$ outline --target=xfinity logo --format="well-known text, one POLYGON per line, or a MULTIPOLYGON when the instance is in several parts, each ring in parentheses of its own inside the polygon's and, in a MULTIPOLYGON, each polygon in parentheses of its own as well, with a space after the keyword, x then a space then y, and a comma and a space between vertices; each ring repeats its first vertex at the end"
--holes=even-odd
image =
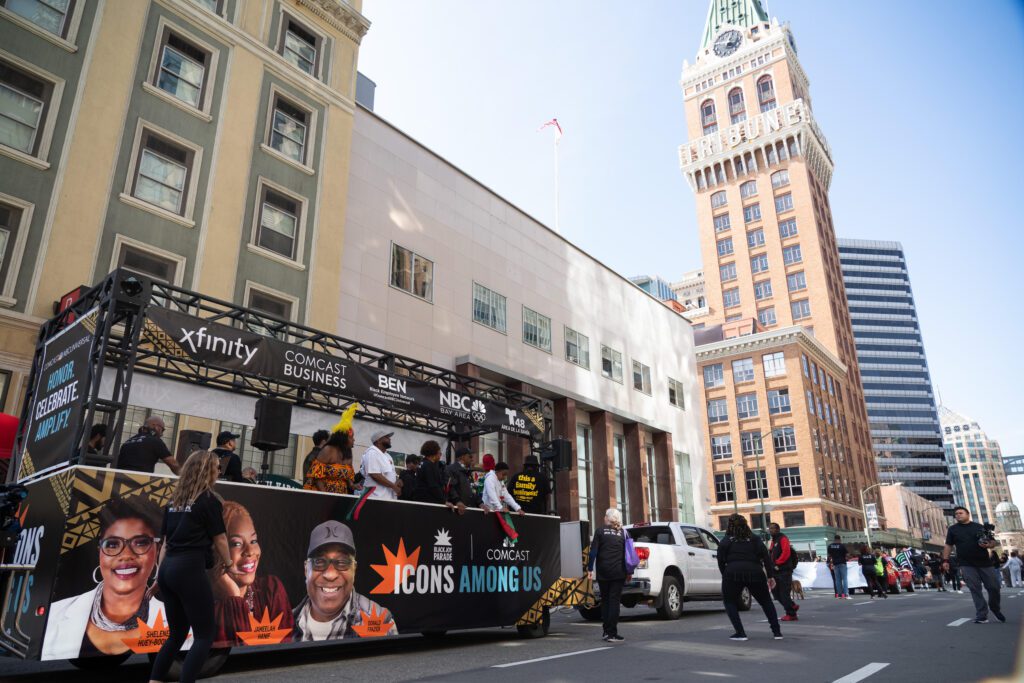
POLYGON ((217 352, 243 360, 243 365, 247 365, 255 355, 258 349, 255 345, 251 347, 238 338, 232 340, 224 337, 209 335, 206 327, 202 327, 197 330, 189 330, 182 328, 183 337, 179 340, 179 344, 187 344, 191 349, 193 353, 197 353, 201 349, 217 352))

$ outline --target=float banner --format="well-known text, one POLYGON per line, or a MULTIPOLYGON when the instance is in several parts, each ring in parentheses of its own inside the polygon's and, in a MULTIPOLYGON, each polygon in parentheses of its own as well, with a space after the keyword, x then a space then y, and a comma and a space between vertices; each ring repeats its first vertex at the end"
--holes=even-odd
POLYGON ((149 308, 143 335, 163 355, 200 362, 212 367, 258 376, 297 386, 309 386, 319 391, 365 402, 385 405, 396 410, 471 423, 497 431, 537 439, 542 438, 544 423, 539 401, 534 409, 516 409, 460 391, 438 387, 422 381, 389 373, 375 367, 351 362, 345 359, 314 351, 253 332, 212 322, 167 309, 149 308))
POLYGON ((94 342, 98 309, 94 308, 45 343, 36 381, 18 476, 19 480, 45 472, 70 460, 77 446, 82 409, 89 393, 88 380, 89 360, 94 342))
MULTIPOLYGON (((357 520, 344 521, 358 497, 265 486, 219 483, 216 490, 224 498, 223 513, 233 564, 228 574, 215 570, 208 572, 215 598, 216 646, 240 647, 298 641, 347 640, 429 631, 514 625, 559 578, 559 519, 528 515, 514 518, 520 540, 508 543, 495 515, 472 509, 460 516, 443 506, 368 499, 357 520)), ((59 566, 45 568, 55 576, 42 650, 42 659, 73 658, 97 653, 155 652, 168 634, 166 613, 159 589, 153 590, 163 508, 173 489, 175 479, 77 466, 71 482, 70 509, 61 537, 59 566), (107 614, 108 604, 119 617, 107 614)))

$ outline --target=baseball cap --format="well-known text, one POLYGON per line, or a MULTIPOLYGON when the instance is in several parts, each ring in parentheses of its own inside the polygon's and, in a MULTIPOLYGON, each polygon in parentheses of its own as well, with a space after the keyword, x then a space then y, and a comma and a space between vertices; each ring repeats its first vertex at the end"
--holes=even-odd
POLYGON ((473 451, 469 448, 465 447, 459 447, 455 453, 455 457, 458 458, 468 454, 471 455, 473 451))
POLYGON ((379 440, 383 438, 392 436, 395 433, 392 431, 382 430, 378 430, 373 432, 371 436, 371 443, 376 444, 379 440))
POLYGON ((353 535, 349 527, 335 520, 329 520, 314 527, 310 535, 307 557, 312 557, 323 545, 339 544, 354 556, 355 552, 353 535))
POLYGON ((233 433, 229 431, 223 431, 218 434, 216 441, 217 446, 223 445, 229 441, 238 439, 240 435, 233 433))

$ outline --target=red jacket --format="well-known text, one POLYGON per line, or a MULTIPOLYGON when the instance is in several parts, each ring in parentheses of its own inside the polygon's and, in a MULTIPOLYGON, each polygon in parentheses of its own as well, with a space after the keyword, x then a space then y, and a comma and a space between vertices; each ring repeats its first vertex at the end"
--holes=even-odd
POLYGON ((773 562, 776 568, 784 568, 789 564, 792 551, 790 543, 787 537, 783 534, 779 534, 779 540, 777 544, 773 537, 770 548, 770 551, 773 562))

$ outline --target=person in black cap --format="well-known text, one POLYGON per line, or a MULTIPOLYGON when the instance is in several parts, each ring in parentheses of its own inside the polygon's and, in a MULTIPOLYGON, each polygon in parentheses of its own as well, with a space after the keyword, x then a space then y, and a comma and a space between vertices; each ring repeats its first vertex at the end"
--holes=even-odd
POLYGON ((165 429, 164 421, 158 415, 147 418, 136 434, 122 445, 118 455, 116 468, 121 469, 152 473, 157 462, 161 461, 175 474, 179 474, 181 468, 168 448, 161 438, 165 429))
POLYGON ((408 501, 417 500, 416 494, 418 479, 418 470, 420 462, 420 457, 415 454, 408 454, 406 457, 406 465, 404 470, 400 473, 399 478, 402 483, 401 491, 399 495, 399 499, 408 501))
POLYGON ((235 482, 245 482, 242 472, 241 460, 235 452, 239 435, 228 431, 223 431, 218 434, 216 441, 217 446, 212 452, 220 458, 220 479, 235 482))
POLYGON ((456 450, 454 462, 446 469, 446 487, 448 491, 448 500, 456 506, 459 513, 463 514, 466 507, 479 507, 479 501, 472 488, 471 470, 473 458, 472 450, 463 446, 456 450))
POLYGON ((352 533, 348 526, 334 520, 329 520, 315 527, 311 532, 305 565, 306 596, 293 612, 295 627, 294 641, 318 641, 362 637, 397 635, 398 631, 391 613, 377 603, 355 591, 356 555, 352 533), (374 615, 373 623, 363 625, 363 614, 374 615))
POLYGON ((550 490, 550 484, 547 474, 541 470, 538 458, 534 455, 530 455, 525 458, 523 471, 511 478, 508 485, 509 492, 516 501, 527 513, 540 514, 547 514, 547 501, 550 490))

